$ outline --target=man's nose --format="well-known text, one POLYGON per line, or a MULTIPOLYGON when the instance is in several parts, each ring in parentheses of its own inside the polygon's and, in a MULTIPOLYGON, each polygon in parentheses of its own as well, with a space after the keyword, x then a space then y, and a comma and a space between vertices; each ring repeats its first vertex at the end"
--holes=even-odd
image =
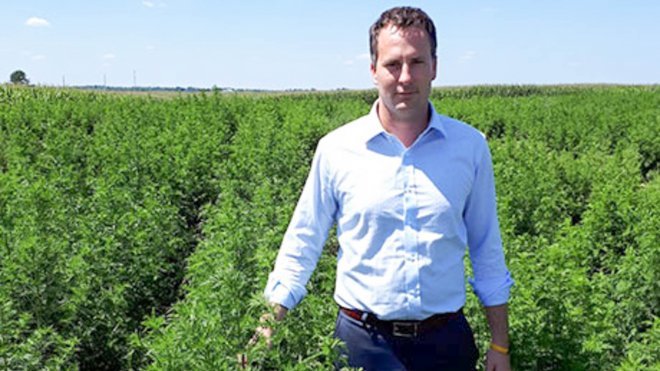
POLYGON ((401 68, 401 72, 399 76, 399 82, 406 83, 406 82, 410 82, 412 79, 411 71, 410 66, 408 63, 404 63, 401 68))

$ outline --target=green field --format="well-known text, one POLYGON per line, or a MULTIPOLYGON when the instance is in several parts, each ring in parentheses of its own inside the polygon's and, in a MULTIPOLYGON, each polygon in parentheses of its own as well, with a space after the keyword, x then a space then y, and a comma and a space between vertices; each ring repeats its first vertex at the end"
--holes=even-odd
MULTIPOLYGON (((318 139, 334 128, 367 113, 376 96, 376 91, 294 94, 237 95, 217 93, 185 95, 163 98, 40 88, 0 86, 0 370, 73 369, 131 369, 204 370, 233 369, 266 306, 261 294, 307 172, 318 139)), ((494 162, 500 221, 508 265, 515 281, 509 305, 513 368, 519 370, 659 370, 660 358, 660 87, 656 86, 495 86, 435 89, 431 98, 438 111, 472 124, 487 135, 494 162)), ((334 358, 332 334, 337 308, 332 299, 337 241, 331 237, 308 286, 309 296, 280 325, 271 350, 259 345, 247 351, 254 369, 330 369, 334 358)), ((489 342, 486 322, 475 296, 470 293, 465 310, 483 352, 489 342)))

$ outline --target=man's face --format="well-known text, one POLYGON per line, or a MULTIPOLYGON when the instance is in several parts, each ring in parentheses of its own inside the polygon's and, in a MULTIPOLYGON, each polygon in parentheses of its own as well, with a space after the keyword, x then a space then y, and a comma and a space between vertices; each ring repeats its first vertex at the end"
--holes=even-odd
POLYGON ((401 118, 412 117, 421 112, 426 112, 428 99, 431 89, 431 82, 436 78, 436 60, 432 57, 429 37, 425 31, 417 27, 409 27, 402 30, 392 26, 386 26, 380 31, 377 41, 377 61, 371 65, 371 71, 374 82, 377 86, 381 102, 390 113, 395 117, 401 118))

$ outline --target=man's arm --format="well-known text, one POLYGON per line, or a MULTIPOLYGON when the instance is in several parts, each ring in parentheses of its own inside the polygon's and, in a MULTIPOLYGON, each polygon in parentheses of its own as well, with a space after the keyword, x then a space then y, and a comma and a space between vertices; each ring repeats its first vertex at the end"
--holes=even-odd
POLYGON ((495 306, 485 307, 486 314, 491 333, 491 346, 487 353, 486 366, 486 371, 508 371, 511 369, 508 351, 509 347, 508 328, 508 313, 507 304, 503 304, 495 306))
POLYGON ((266 298, 274 309, 261 316, 259 325, 249 344, 253 344, 262 336, 270 347, 273 330, 272 326, 273 320, 277 322, 281 321, 289 310, 293 309, 306 294, 305 286, 316 265, 330 228, 333 222, 336 209, 336 203, 327 176, 328 169, 324 157, 321 140, 316 150, 306 182, 279 251, 274 270, 270 275, 264 293, 266 298))
POLYGON ((472 265, 474 278, 469 280, 481 302, 486 307, 498 306, 508 302, 510 287, 514 284, 505 263, 502 240, 498 221, 493 167, 491 157, 487 145, 484 141, 477 157, 474 179, 472 189, 467 199, 464 214, 464 220, 467 231, 469 254, 472 265))
POLYGON ((491 333, 491 342, 496 345, 505 348, 509 348, 508 327, 508 313, 507 304, 503 304, 495 306, 485 307, 486 314, 491 333))
POLYGON ((308 176, 284 237, 273 270, 269 276, 264 293, 267 300, 272 303, 277 303, 291 310, 307 295, 306 285, 317 263, 329 231, 333 223, 337 207, 329 175, 329 165, 325 154, 322 138, 315 153, 308 176))
POLYGON ((288 310, 287 308, 279 304, 274 304, 274 320, 279 321, 283 320, 288 310))
POLYGON ((464 216, 468 234, 468 243, 474 275, 474 279, 470 280, 475 292, 484 306, 491 332, 491 346, 487 354, 486 371, 506 371, 510 370, 508 351, 509 342, 508 335, 508 320, 507 305, 510 288, 513 283, 505 263, 497 214, 493 166, 489 150, 485 141, 482 154, 477 166, 473 188, 466 204, 464 216))

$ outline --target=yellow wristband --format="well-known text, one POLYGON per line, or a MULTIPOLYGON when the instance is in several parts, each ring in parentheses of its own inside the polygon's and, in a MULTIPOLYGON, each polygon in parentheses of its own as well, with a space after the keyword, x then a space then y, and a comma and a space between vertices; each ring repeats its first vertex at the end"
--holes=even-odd
POLYGON ((490 345, 490 349, 491 349, 499 353, 506 355, 508 355, 509 351, 509 348, 501 346, 491 342, 490 345))

